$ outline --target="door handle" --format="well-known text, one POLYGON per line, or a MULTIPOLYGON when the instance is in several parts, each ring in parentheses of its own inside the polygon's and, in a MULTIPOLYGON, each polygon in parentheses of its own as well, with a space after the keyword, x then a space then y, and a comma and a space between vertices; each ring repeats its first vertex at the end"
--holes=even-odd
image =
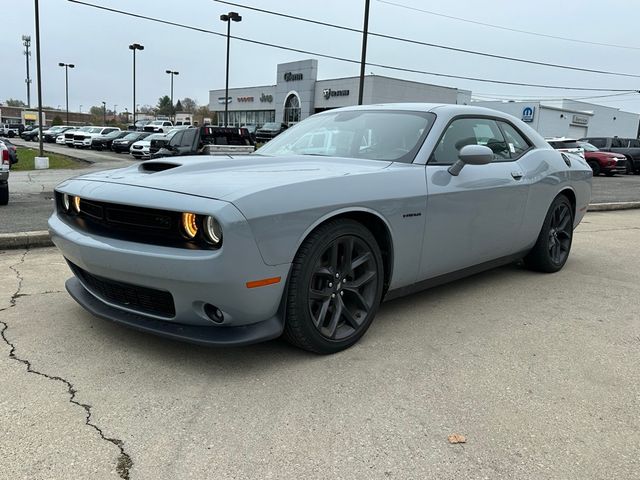
POLYGON ((518 171, 512 171, 511 174, 512 178, 516 180, 520 180, 523 176, 523 173, 518 171))

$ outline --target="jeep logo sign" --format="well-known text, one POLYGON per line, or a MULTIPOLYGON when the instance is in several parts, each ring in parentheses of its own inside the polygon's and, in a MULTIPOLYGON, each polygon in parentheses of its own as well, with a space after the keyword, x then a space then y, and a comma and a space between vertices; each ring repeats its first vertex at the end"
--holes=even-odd
POLYGON ((329 88, 327 89, 323 89, 323 97, 327 100, 328 100, 332 97, 341 96, 348 96, 350 92, 349 90, 333 90, 329 88))
POLYGON ((532 122, 534 118, 535 111, 535 107, 527 106, 523 108, 522 115, 522 121, 527 122, 532 122))
POLYGON ((260 97, 260 102, 264 102, 271 103, 273 100, 273 96, 269 94, 266 94, 262 93, 260 97))
POLYGON ((301 73, 294 73, 288 72, 284 74, 284 80, 288 82, 291 81, 298 81, 303 80, 303 74, 301 73))

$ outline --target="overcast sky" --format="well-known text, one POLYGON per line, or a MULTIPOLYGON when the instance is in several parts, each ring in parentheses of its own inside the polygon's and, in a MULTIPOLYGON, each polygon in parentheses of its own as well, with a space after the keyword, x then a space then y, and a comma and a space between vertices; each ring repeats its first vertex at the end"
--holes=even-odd
MULTIPOLYGON (((166 68, 181 72, 175 80, 175 98, 193 97, 201 104, 208 102, 208 90, 224 88, 225 44, 224 38, 102 11, 63 0, 40 0, 43 91, 43 104, 64 108, 64 71, 57 62, 75 63, 76 68, 70 72, 70 110, 87 109, 106 100, 110 109, 116 103, 119 111, 132 108, 132 55, 127 45, 136 41, 146 48, 137 54, 137 103, 155 105, 159 97, 169 93, 170 80, 166 68)), ((482 22, 553 35, 639 48, 625 49, 570 42, 495 29, 418 12, 371 0, 370 31, 436 43, 546 62, 640 75, 640 41, 637 35, 640 4, 626 0, 598 2, 543 0, 527 2, 509 0, 429 2, 418 0, 390 0, 397 3, 482 22)), ((254 39, 347 58, 360 59, 360 35, 294 21, 204 0, 85 0, 92 3, 225 33, 225 24, 219 20, 219 15, 235 9, 244 17, 241 23, 232 23, 232 34, 254 39)), ((435 72, 521 82, 619 89, 640 89, 640 79, 577 72, 490 59, 369 37, 368 61, 435 72)), ((35 45, 33 0, 2 0, 0 51, 0 101, 15 97, 26 101, 25 58, 22 54, 21 35, 30 34, 35 45)), ((232 40, 230 87, 274 84, 277 63, 305 59, 309 56, 232 40)), ((241 3, 361 29, 364 0, 325 0, 318 2, 295 0, 251 0, 241 3)), ((574 97, 607 94, 506 86, 399 72, 375 67, 366 67, 370 73, 468 89, 475 95, 536 97, 574 97)), ((359 75, 359 65, 319 58, 319 79, 359 75)), ((588 100, 640 113, 640 94, 588 100)), ((32 58, 32 105, 36 104, 35 53, 32 58)))

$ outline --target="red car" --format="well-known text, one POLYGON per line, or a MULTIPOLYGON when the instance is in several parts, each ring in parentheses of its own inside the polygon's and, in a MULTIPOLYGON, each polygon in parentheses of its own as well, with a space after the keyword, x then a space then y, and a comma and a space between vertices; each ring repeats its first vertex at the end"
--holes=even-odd
POLYGON ((593 175, 596 176, 602 173, 608 176, 612 176, 617 173, 623 174, 626 173, 626 164, 627 160, 624 155, 610 152, 601 151, 596 147, 589 143, 581 141, 576 142, 584 151, 585 158, 593 171, 593 175))

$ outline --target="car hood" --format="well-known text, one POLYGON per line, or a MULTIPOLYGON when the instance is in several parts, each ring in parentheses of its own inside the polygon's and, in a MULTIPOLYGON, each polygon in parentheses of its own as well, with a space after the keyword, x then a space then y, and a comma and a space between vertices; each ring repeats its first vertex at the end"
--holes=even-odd
POLYGON ((256 192, 294 183, 298 183, 327 178, 372 173, 388 167, 393 162, 370 160, 327 157, 300 156, 292 157, 269 157, 252 155, 250 156, 189 156, 143 162, 121 169, 91 173, 75 178, 81 180, 129 185, 188 194, 207 198, 231 201, 256 192))

